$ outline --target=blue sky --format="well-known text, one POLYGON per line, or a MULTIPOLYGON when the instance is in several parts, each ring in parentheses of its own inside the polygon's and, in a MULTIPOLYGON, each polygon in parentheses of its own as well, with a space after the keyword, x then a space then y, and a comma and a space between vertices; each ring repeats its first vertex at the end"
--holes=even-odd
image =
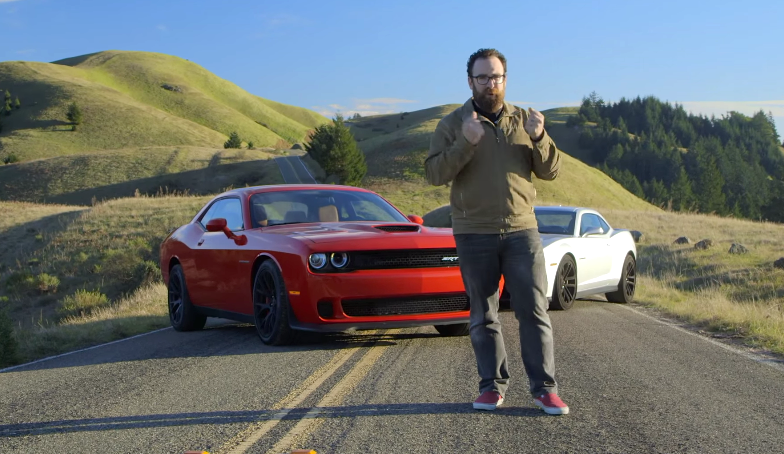
POLYGON ((0 0, 0 61, 27 60, 46 62, 103 50, 136 50, 166 53, 189 59, 258 96, 316 110, 330 117, 338 110, 347 115, 411 111, 448 103, 462 103, 471 95, 466 82, 465 63, 471 52, 483 47, 496 47, 508 58, 507 100, 539 109, 578 104, 582 97, 594 90, 606 100, 653 95, 664 101, 679 102, 692 112, 719 115, 733 109, 748 114, 762 109, 774 113, 779 134, 784 137, 784 61, 781 57, 784 1, 620 1, 407 1, 226 1, 119 1, 0 0))

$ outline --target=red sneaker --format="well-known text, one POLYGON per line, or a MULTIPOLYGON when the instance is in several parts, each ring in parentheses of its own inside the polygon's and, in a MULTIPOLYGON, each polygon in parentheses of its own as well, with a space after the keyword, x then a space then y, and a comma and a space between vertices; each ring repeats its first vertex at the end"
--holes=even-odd
POLYGON ((502 395, 496 391, 486 391, 479 396, 473 403, 473 408, 479 410, 494 410, 503 403, 504 399, 502 395))
POLYGON ((543 393, 541 396, 534 398, 535 404, 544 410, 547 414, 554 415, 563 415, 569 413, 569 407, 561 400, 557 394, 551 393, 543 393))

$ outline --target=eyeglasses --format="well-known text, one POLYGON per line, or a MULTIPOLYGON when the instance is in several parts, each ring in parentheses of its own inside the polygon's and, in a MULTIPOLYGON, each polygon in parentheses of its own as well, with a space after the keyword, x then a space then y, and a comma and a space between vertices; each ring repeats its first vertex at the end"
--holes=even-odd
POLYGON ((479 76, 471 76, 481 85, 487 85, 491 79, 496 85, 503 84, 505 77, 505 73, 504 75, 492 76, 481 75, 479 76))

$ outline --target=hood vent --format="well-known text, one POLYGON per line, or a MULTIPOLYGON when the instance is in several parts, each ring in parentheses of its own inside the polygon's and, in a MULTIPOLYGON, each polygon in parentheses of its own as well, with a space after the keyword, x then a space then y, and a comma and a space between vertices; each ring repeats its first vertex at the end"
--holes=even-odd
POLYGON ((383 231, 390 232, 415 232, 419 231, 419 226, 415 225, 382 225, 380 226, 375 226, 375 228, 383 231))

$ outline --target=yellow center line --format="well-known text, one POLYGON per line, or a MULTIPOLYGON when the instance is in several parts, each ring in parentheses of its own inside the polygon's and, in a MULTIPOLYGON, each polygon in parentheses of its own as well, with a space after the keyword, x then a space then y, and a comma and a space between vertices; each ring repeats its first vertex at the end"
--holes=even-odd
POLYGON ((218 454, 224 451, 228 454, 243 453, 277 425, 283 418, 315 391, 362 347, 353 347, 342 350, 324 365, 309 376, 306 380, 273 406, 270 410, 280 410, 267 420, 254 423, 233 437, 214 453, 218 454))
MULTIPOLYGON (((267 454, 277 454, 291 451, 297 443, 302 443, 307 435, 313 433, 326 419, 317 417, 325 408, 337 406, 362 380, 369 372, 373 365, 383 354, 386 348, 378 344, 370 347, 366 354, 353 367, 300 421, 267 452, 267 454)), ((388 330, 387 334, 399 333, 400 329, 388 330)))

